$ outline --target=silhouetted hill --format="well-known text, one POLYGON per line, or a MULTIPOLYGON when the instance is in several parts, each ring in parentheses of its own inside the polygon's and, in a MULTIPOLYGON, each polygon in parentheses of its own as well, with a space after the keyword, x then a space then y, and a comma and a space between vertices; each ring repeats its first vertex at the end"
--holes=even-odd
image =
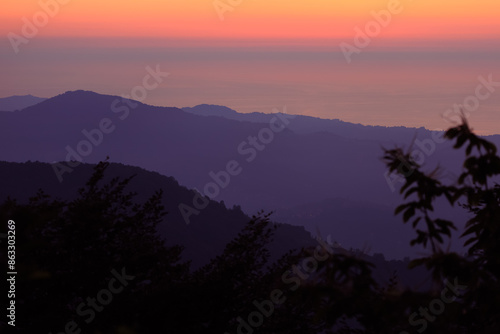
MULTIPOLYGON (((417 133, 423 134, 429 131, 422 128, 393 127, 375 126, 356 124, 347 122, 337 119, 323 119, 309 116, 297 115, 294 121, 289 125, 289 129, 299 134, 307 134, 319 132, 327 132, 336 134, 346 138, 378 141, 392 143, 410 142, 417 133)), ((234 110, 224 106, 202 104, 194 107, 188 107, 182 108, 184 111, 201 116, 216 116, 234 120, 259 123, 268 123, 273 116, 272 114, 255 112, 251 113, 239 113, 234 110)))
POLYGON ((224 106, 203 104, 192 107, 185 107, 181 109, 185 111, 196 115, 205 116, 217 116, 224 117, 229 119, 240 120, 239 118, 245 114, 240 114, 234 110, 224 106))
POLYGON ((414 235, 414 231, 401 222, 401 218, 394 216, 394 209, 391 207, 359 202, 338 198, 336 199, 329 199, 318 202, 301 205, 292 208, 277 210, 274 216, 277 221, 288 224, 299 226, 306 226, 309 231, 314 233, 316 229, 320 231, 328 231, 334 240, 347 248, 351 247, 369 252, 375 247, 377 252, 390 255, 397 243, 398 248, 405 247, 414 235), (363 234, 363 238, 358 237, 363 234))
MULTIPOLYGON (((321 226, 321 234, 345 233, 337 238, 353 245, 365 244, 374 252, 386 251, 386 257, 412 256, 419 251, 408 246, 407 229, 402 231, 386 221, 386 212, 374 219, 375 212, 366 205, 393 208, 402 202, 397 190, 401 184, 388 176, 381 160, 382 147, 392 148, 396 144, 408 147, 413 138, 417 141, 412 148, 430 171, 439 165, 445 170, 442 175, 449 183, 460 171, 461 153, 451 149, 451 144, 435 140, 432 133, 423 129, 369 127, 332 120, 326 120, 297 116, 293 118, 283 114, 259 114, 259 122, 250 115, 235 114, 225 109, 216 108, 220 114, 231 114, 240 120, 235 120, 217 116, 199 116, 176 108, 156 107, 118 97, 85 91, 74 91, 65 93, 17 112, 0 112, 0 158, 7 161, 22 162, 29 160, 48 162, 61 161, 67 158, 92 163, 111 157, 111 161, 140 167, 175 177, 182 185, 211 195, 217 201, 223 200, 228 206, 239 205, 250 215, 261 209, 287 211, 308 203, 319 203, 331 198, 343 198, 352 202, 356 209, 359 224, 371 224, 369 229, 382 230, 390 228, 391 240, 380 240, 362 232, 356 234, 348 232, 342 225, 349 224, 333 210, 324 210, 320 223, 307 219, 301 224, 314 233, 317 226, 321 226), (226 169, 232 169, 232 175, 227 174, 226 169)), ((457 222, 465 220, 463 211, 446 212, 457 222)), ((71 173, 58 175, 65 184, 71 173)), ((46 175, 58 183, 58 176, 53 172, 46 175)), ((309 207, 303 214, 314 215, 315 208, 309 207)), ((215 106, 197 108, 213 112, 215 106)), ((192 198, 186 198, 186 205, 192 205, 192 198)), ((81 167, 71 168, 74 173, 81 167)))
MULTIPOLYGON (((156 190, 163 189, 163 205, 168 213, 158 229, 168 245, 178 244, 185 247, 183 254, 184 259, 192 261, 193 270, 221 253, 227 243, 232 240, 250 219, 238 207, 228 208, 222 203, 212 200, 205 209, 201 210, 199 216, 194 216, 190 224, 186 225, 177 208, 179 204, 188 201, 195 195, 194 191, 181 186, 175 179, 136 167, 113 163, 108 167, 102 185, 116 177, 125 178, 135 175, 125 192, 137 192, 136 202, 145 202, 156 190)), ((0 203, 9 197, 25 204, 40 189, 54 198, 65 200, 71 200, 78 197, 77 190, 84 185, 92 174, 94 165, 84 164, 72 172, 64 183, 60 183, 51 176, 52 168, 51 164, 36 162, 16 163, 0 161, 0 203)), ((350 250, 345 248, 334 248, 340 252, 350 252, 375 264, 374 277, 380 282, 385 282, 396 273, 401 285, 421 289, 425 288, 429 285, 428 274, 422 269, 408 270, 408 258, 404 261, 387 261, 381 253, 370 256, 357 249, 350 250)), ((277 223, 278 227, 270 247, 273 261, 289 250, 319 245, 303 227, 277 223)), ((333 243, 336 237, 332 235, 322 235, 323 239, 333 243)), ((300 217, 294 217, 295 224, 300 217)))
POLYGON ((2 98, 0 98, 0 111, 12 111, 21 110, 25 108, 39 103, 47 99, 29 95, 15 96, 13 96, 2 98))
MULTIPOLYGON (((194 196, 195 192, 179 185, 174 178, 147 171, 141 168, 117 164, 111 164, 107 171, 105 181, 109 181, 114 177, 126 178, 132 175, 137 175, 131 182, 128 191, 137 192, 136 200, 144 203, 156 190, 163 189, 163 204, 168 213, 164 220, 159 227, 159 232, 166 238, 167 244, 179 244, 185 246, 184 255, 186 259, 192 260, 195 267, 205 263, 210 259, 221 253, 225 245, 234 238, 250 218, 238 208, 228 208, 222 203, 212 200, 197 216, 193 216, 189 225, 186 224, 178 209, 180 203, 191 201, 194 196)), ((36 162, 18 163, 0 162, 0 202, 4 201, 8 196, 24 203, 40 189, 44 190, 47 194, 61 199, 70 200, 77 197, 77 190, 84 185, 92 173, 94 165, 83 164, 67 177, 64 183, 59 183, 52 175, 53 171, 50 164, 36 162)), ((314 241, 303 228, 280 224, 276 234, 275 240, 272 244, 273 258, 277 258, 282 254, 292 249, 313 245, 314 241)))

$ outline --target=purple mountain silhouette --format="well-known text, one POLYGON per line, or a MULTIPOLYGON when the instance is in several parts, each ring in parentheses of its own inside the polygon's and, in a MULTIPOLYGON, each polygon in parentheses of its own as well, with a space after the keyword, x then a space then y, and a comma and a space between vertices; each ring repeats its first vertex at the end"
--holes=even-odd
POLYGON ((46 98, 42 98, 30 95, 24 95, 22 96, 13 96, 2 98, 0 98, 0 111, 12 111, 21 110, 25 108, 36 104, 46 100, 46 98))
MULTIPOLYGON (((388 176, 381 158, 383 147, 391 148, 396 144, 408 147, 415 138, 412 150, 416 151, 429 171, 440 165, 443 169, 442 177, 450 182, 460 171, 463 153, 451 149, 451 143, 436 141, 436 134, 424 129, 370 127, 333 120, 324 120, 303 116, 291 117, 281 114, 239 114, 227 108, 200 106, 189 112, 176 108, 156 107, 114 96, 85 91, 68 92, 17 112, 0 112, 0 159, 15 162, 34 160, 45 162, 62 162, 52 177, 63 181, 77 167, 75 162, 65 162, 71 160, 95 163, 109 156, 111 161, 137 166, 176 178, 181 185, 196 189, 217 201, 223 200, 228 206, 239 205, 248 213, 252 214, 261 209, 274 210, 279 217, 293 224, 302 225, 315 234, 318 227, 323 235, 338 234, 331 236, 347 245, 365 246, 375 252, 383 252, 389 257, 400 257, 413 254, 417 251, 408 247, 412 228, 402 224, 401 219, 392 215, 395 206, 403 201, 396 190, 401 184, 388 176), (330 199, 344 199, 352 209, 340 213, 341 203, 330 199), (356 212, 356 222, 347 219, 346 212, 356 212), (367 233, 379 230, 389 233, 367 233), (322 213, 317 216, 318 206, 322 213), (215 116, 200 116, 207 113, 215 116)), ((444 213, 454 219, 465 221, 464 211, 443 209, 444 213)), ((194 203, 187 200, 186 205, 193 207, 194 203)), ((498 135, 490 138, 498 142, 498 135)))

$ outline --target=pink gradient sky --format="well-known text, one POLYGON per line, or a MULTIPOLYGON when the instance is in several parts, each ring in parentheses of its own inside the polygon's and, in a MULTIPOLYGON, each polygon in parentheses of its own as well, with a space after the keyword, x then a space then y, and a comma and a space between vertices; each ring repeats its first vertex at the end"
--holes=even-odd
MULTIPOLYGON (((241 112, 270 112, 273 108, 287 105, 288 112, 374 125, 426 127, 432 129, 445 128, 450 125, 441 116, 445 111, 474 93, 479 77, 491 75, 500 82, 500 22, 497 18, 500 13, 500 2, 491 0, 477 2, 468 0, 442 1, 421 0, 417 1, 401 0, 402 12, 394 16, 390 22, 348 65, 338 46, 343 42, 353 44, 355 26, 362 27, 371 20, 371 11, 386 10, 388 1, 282 1, 244 1, 232 11, 226 13, 224 22, 219 19, 211 1, 189 0, 126 2, 88 0, 84 2, 73 0, 64 5, 28 43, 20 45, 20 52, 15 54, 7 37, 0 41, 1 73, 0 97, 28 94, 50 97, 68 90, 82 89, 117 95, 129 93, 133 87, 141 83, 146 67, 158 65, 171 74, 159 88, 149 93, 145 103, 181 107, 204 103, 225 105, 241 112)), ((39 2, 30 0, 19 1, 7 0, 0 15, 0 30, 5 37, 11 32, 21 34, 24 16, 30 19, 41 10, 39 2)), ((470 117, 471 125, 481 133, 500 133, 500 86, 470 117)))

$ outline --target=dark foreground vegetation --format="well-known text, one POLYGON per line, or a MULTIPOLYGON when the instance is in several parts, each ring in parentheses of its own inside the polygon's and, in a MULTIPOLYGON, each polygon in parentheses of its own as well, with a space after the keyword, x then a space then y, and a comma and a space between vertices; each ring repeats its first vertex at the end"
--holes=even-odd
MULTIPOLYGON (((26 333, 315 333, 499 333, 500 275, 500 187, 491 181, 500 173, 500 160, 494 145, 476 136, 465 123, 446 132, 446 138, 455 142, 455 149, 465 149, 463 172, 453 185, 439 182, 439 171, 426 173, 401 149, 386 150, 384 158, 390 171, 401 174, 405 179, 401 192, 406 201, 395 210, 415 231, 414 244, 427 246, 432 255, 411 261, 410 267, 425 267, 432 275, 432 287, 423 291, 400 286, 397 275, 383 283, 374 277, 375 265, 362 256, 336 248, 326 240, 318 240, 317 245, 288 253, 278 260, 271 260, 268 248, 276 227, 264 213, 251 219, 237 237, 227 244, 223 252, 201 268, 194 269, 182 258, 182 246, 167 246, 156 230, 166 213, 161 203, 162 193, 158 192, 140 205, 134 199, 135 194, 126 191, 131 178, 117 178, 107 183, 102 182, 109 163, 103 162, 97 165, 93 175, 74 200, 58 200, 40 192, 27 204, 8 199, 0 207, 0 220, 24 222, 16 225, 16 260, 17 266, 15 327, 8 326, 9 317, 2 320, 2 330, 26 333), (458 231, 455 223, 433 216, 433 204, 441 198, 474 216, 463 231, 458 231), (452 233, 461 233, 468 251, 466 255, 447 252, 443 247, 452 233)), ((7 268, 6 246, 2 243, 2 267, 7 268)))

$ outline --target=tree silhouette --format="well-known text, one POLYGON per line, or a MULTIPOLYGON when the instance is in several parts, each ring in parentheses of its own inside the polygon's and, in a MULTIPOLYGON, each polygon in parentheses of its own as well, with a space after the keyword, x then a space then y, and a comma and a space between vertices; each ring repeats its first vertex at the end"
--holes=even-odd
POLYGON ((71 201, 54 200, 41 191, 25 205, 9 199, 0 208, 2 218, 27 223, 17 226, 17 261, 19 268, 19 293, 17 298, 19 319, 31 332, 64 332, 65 323, 75 321, 84 332, 92 333, 96 330, 108 330, 119 324, 132 324, 142 310, 133 306, 135 299, 152 292, 159 285, 166 285, 185 280, 188 270, 188 264, 180 262, 181 246, 166 247, 155 229, 165 214, 160 201, 162 195, 159 190, 144 203, 140 204, 133 201, 135 194, 125 192, 126 187, 134 176, 121 180, 114 178, 108 184, 101 185, 108 162, 100 162, 94 169, 94 173, 85 186, 78 191, 79 196, 71 201), (113 296, 113 301, 101 311, 97 311, 90 324, 77 314, 78 305, 85 303, 87 297, 93 297, 108 284, 113 277, 112 270, 134 277, 133 281, 119 294, 113 296))
POLYGON ((454 321, 448 326, 448 330, 455 329, 458 323, 460 329, 468 333, 498 333, 500 329, 500 315, 496 307, 500 301, 500 210, 499 206, 500 196, 500 189, 494 178, 500 174, 500 162, 495 145, 472 133, 464 117, 462 124, 448 130, 445 134, 446 139, 455 141, 454 149, 465 147, 466 158, 463 167, 463 171, 454 185, 445 185, 435 177, 436 171, 428 175, 422 172, 417 164, 411 160, 410 153, 404 153, 401 149, 385 150, 385 158, 390 171, 399 173, 405 177, 405 182, 400 192, 410 201, 397 207, 396 213, 402 213, 405 222, 412 220, 412 224, 418 234, 411 244, 431 244, 432 256, 412 261, 412 266, 425 265, 433 274, 434 280, 438 282, 458 276, 461 282, 467 286, 467 290, 450 311, 446 308, 446 313, 455 312, 454 321), (466 239, 463 245, 468 247, 468 255, 464 256, 454 253, 445 252, 440 246, 457 228, 453 222, 437 218, 431 218, 430 213, 434 210, 433 203, 439 198, 445 198, 450 204, 463 207, 475 215, 466 222, 465 230, 461 236, 466 239), (403 159, 411 168, 413 172, 402 171, 400 167, 403 159), (424 228, 420 227, 424 222, 424 228))

